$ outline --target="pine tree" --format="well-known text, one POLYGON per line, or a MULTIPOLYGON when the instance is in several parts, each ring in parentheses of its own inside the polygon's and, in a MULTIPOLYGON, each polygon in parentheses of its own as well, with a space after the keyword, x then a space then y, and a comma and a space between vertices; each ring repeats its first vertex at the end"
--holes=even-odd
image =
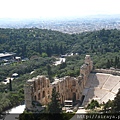
POLYGON ((104 109, 105 111, 112 107, 113 107, 113 101, 109 99, 107 103, 104 105, 104 109))
POLYGON ((114 65, 113 59, 111 59, 110 64, 112 68, 114 65))
POLYGON ((93 99, 89 105, 88 103, 87 109, 95 109, 95 107, 99 107, 100 106, 98 102, 98 101, 93 99))

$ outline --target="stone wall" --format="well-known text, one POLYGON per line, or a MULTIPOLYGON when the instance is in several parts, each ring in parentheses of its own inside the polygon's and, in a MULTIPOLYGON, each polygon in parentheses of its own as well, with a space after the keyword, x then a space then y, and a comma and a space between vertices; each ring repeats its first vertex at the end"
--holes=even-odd
POLYGON ((44 76, 38 76, 35 78, 31 79, 26 82, 24 90, 25 92, 25 100, 26 108, 30 110, 32 110, 34 106, 32 105, 32 101, 37 101, 43 105, 45 105, 49 103, 51 99, 52 91, 52 90, 55 86, 57 92, 59 93, 60 100, 61 104, 63 104, 65 100, 71 100, 75 101, 77 100, 81 100, 82 94, 82 92, 84 88, 85 84, 88 79, 88 77, 93 67, 92 62, 90 58, 90 55, 86 55, 85 59, 85 63, 81 66, 80 71, 80 75, 77 77, 76 78, 74 77, 67 76, 63 78, 57 79, 55 79, 55 81, 51 83, 50 84, 50 80, 44 76))
POLYGON ((119 75, 120 77, 120 69, 119 71, 115 69, 114 70, 110 69, 94 69, 96 70, 92 70, 92 72, 99 73, 103 73, 115 75, 119 75))

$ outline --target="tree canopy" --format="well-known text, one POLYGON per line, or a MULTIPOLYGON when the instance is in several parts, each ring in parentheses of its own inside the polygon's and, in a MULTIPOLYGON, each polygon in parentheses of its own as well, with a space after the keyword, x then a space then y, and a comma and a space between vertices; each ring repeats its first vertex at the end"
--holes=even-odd
MULTIPOLYGON (((105 29, 97 31, 89 32, 85 32, 78 34, 68 34, 50 30, 34 28, 12 29, 6 29, 0 28, 0 53, 7 52, 14 52, 18 56, 25 58, 27 57, 29 60, 25 62, 16 62, 9 65, 6 65, 2 66, 2 61, 0 61, 0 81, 3 81, 6 77, 10 77, 15 71, 19 74, 19 78, 15 79, 15 81, 12 81, 12 90, 14 91, 5 91, 9 89, 9 84, 5 85, 1 84, 0 87, 0 94, 4 99, 0 99, 0 105, 2 104, 4 105, 0 108, 1 112, 2 110, 6 110, 6 108, 12 107, 18 104, 20 104, 20 102, 24 100, 24 96, 23 87, 26 81, 27 80, 38 75, 45 75, 50 78, 57 77, 63 77, 67 75, 75 77, 79 75, 79 71, 80 67, 83 63, 84 58, 85 54, 90 54, 92 58, 94 66, 94 68, 108 68, 112 67, 116 68, 120 68, 120 63, 119 59, 120 53, 120 30, 115 29, 113 30, 105 30, 105 29), (66 57, 66 62, 60 65, 56 66, 52 65, 55 60, 52 56, 60 56, 60 54, 65 54, 68 53, 79 53, 79 55, 69 56, 71 57, 66 57), (34 71, 34 73, 30 75, 31 71, 34 71), (18 99, 15 100, 16 95, 18 99), (5 99, 7 102, 4 103, 5 99), (10 102, 15 101, 15 103, 10 102)), ((116 101, 119 100, 117 96, 116 97, 116 101)), ((116 107, 119 103, 114 104, 116 107)), ((118 108, 115 109, 118 110, 118 108)))
POLYGON ((51 114, 52 114, 55 113, 53 114, 57 113, 57 114, 61 113, 62 109, 60 105, 59 99, 59 95, 56 91, 56 88, 53 88, 52 93, 51 101, 48 105, 48 107, 47 112, 51 114))
POLYGON ((119 52, 120 44, 120 30, 115 29, 113 30, 104 30, 89 32, 85 32, 78 34, 68 34, 50 30, 34 28, 14 29, 5 29, 1 28, 0 31, 0 52, 6 51, 9 52, 13 52, 17 53, 18 56, 26 57, 30 57, 29 58, 33 55, 38 55, 49 56, 57 54, 57 55, 62 54, 68 53, 70 52, 82 54, 88 54, 92 53, 97 54, 104 54, 108 52, 113 52, 111 53, 118 52, 119 52), (47 54, 42 54, 42 53, 46 53, 47 54))
POLYGON ((120 113, 120 90, 119 88, 118 94, 117 92, 115 99, 114 97, 113 105, 111 107, 113 113, 120 113))

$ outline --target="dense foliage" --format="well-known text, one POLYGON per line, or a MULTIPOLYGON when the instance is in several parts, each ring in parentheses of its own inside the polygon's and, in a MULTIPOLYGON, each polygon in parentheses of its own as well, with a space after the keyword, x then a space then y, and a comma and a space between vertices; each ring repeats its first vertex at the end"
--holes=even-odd
MULTIPOLYGON (((16 62, 9 65, 5 65, 0 67, 0 81, 4 80, 6 77, 12 77, 13 72, 14 73, 18 73, 19 75, 20 76, 24 74, 29 73, 32 71, 33 71, 38 68, 41 68, 41 71, 39 71, 40 73, 38 74, 45 74, 45 75, 47 74, 43 72, 45 71, 42 70, 44 66, 47 66, 45 65, 53 63, 54 59, 55 58, 51 58, 45 57, 47 58, 40 57, 36 57, 38 58, 34 58, 29 60, 25 62, 16 62)), ((46 68, 43 69, 46 70, 46 68)))
POLYGON ((3 68, 3 72, 6 76, 3 77, 11 77, 11 74, 17 71, 18 74, 19 72, 19 77, 13 79, 15 80, 11 81, 12 85, 12 90, 11 92, 10 85, 9 83, 5 85, 2 83, 0 83, 0 98, 3 98, 1 99, 0 100, 0 112, 11 108, 12 107, 18 105, 22 103, 24 103, 24 85, 27 80, 34 77, 35 76, 40 75, 44 75, 46 74, 47 76, 47 70, 46 65, 48 64, 52 64, 50 63, 54 60, 51 58, 41 58, 40 56, 40 58, 33 60, 25 62, 17 63, 11 65, 5 66, 0 68, 2 72, 2 68, 3 68), (31 70, 32 72, 33 70, 37 70, 32 74, 30 74, 31 70), (40 69, 37 69, 38 68, 40 69))
POLYGON ((118 68, 120 69, 120 62, 119 57, 116 56, 114 59, 108 59, 107 62, 106 67, 109 68, 111 67, 118 68))
POLYGON ((116 95, 116 96, 113 101, 113 105, 112 103, 110 107, 112 108, 111 109, 111 112, 115 113, 119 113, 120 115, 120 88, 118 92, 116 95))
MULTIPOLYGON (((116 29, 112 30, 103 30, 91 32, 86 32, 79 34, 67 34, 55 31, 49 30, 42 30, 37 28, 13 29, 2 29, 1 27, 0 32, 0 53, 3 52, 15 52, 17 56, 19 56, 23 58, 28 58, 28 60, 24 62, 13 62, 12 64, 8 65, 0 66, 0 81, 3 81, 6 77, 10 77, 14 73, 18 73, 19 77, 12 81, 12 91, 9 91, 9 84, 5 85, 4 84, 0 84, 0 95, 2 99, 0 101, 0 105, 2 105, 0 110, 2 111, 21 103, 24 99, 24 95, 23 88, 26 81, 27 80, 38 75, 45 75, 51 79, 51 81, 52 81, 54 77, 63 77, 67 75, 75 77, 79 75, 79 71, 80 67, 83 63, 84 58, 86 54, 90 54, 92 58, 94 66, 94 68, 108 68, 112 67, 116 68, 120 68, 119 60, 120 52, 120 31, 116 29), (55 61, 55 57, 50 57, 53 56, 59 56, 60 54, 73 53, 79 53, 79 55, 69 56, 71 57, 66 57, 66 62, 61 64, 57 66, 53 66, 53 62, 55 61), (34 74, 30 74, 33 70, 34 74), (13 99, 15 98, 15 95, 17 99, 13 99), (13 101, 15 102, 10 102, 13 101)), ((1 62, 0 62, 1 65, 3 63, 1 62)))
POLYGON ((52 93, 51 101, 48 105, 47 112, 50 113, 55 113, 53 114, 57 113, 61 113, 62 111, 62 107, 60 105, 59 98, 59 94, 57 93, 55 88, 53 88, 52 93))
POLYGON ((98 102, 98 101, 93 99, 89 105, 88 103, 87 109, 95 109, 95 107, 99 107, 100 106, 98 102))
POLYGON ((96 54, 104 54, 108 52, 119 52, 120 44, 120 31, 115 29, 113 30, 103 30, 91 32, 87 32, 79 34, 72 34, 72 35, 59 32, 55 31, 47 30, 43 30, 35 28, 25 29, 27 28, 23 29, 0 29, 0 52, 6 51, 9 52, 13 52, 17 53, 17 55, 24 57, 32 57, 30 56, 37 54, 35 55, 41 54, 50 56, 54 54, 60 55, 58 54, 64 54, 69 52, 73 52, 81 54, 93 53, 96 54))

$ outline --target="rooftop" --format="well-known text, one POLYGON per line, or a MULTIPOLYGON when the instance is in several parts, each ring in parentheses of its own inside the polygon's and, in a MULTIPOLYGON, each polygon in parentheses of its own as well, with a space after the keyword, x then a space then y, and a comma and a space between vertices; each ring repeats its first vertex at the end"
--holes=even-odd
POLYGON ((7 57, 15 55, 15 53, 9 53, 5 52, 7 53, 0 53, 0 58, 5 57, 7 57))

